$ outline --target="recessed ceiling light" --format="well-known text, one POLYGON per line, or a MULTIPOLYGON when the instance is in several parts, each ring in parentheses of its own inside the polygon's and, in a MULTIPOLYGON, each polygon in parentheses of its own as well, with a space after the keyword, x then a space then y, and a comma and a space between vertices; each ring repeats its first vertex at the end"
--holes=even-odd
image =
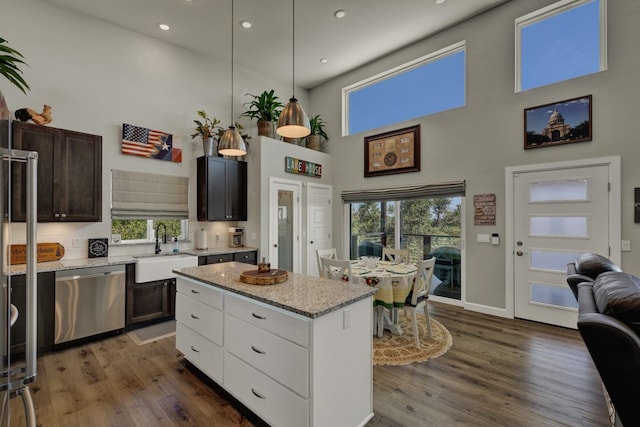
POLYGON ((253 23, 249 21, 245 20, 244 20, 240 22, 241 27, 245 29, 249 29, 253 27, 253 23))
POLYGON ((158 24, 158 26, 161 30, 166 31, 170 30, 172 28, 169 25, 165 24, 158 24))
POLYGON ((330 61, 326 58, 321 58, 320 61, 321 63, 325 64, 329 62, 330 61))
POLYGON ((435 0, 435 3, 438 4, 442 4, 447 0, 435 0))
POLYGON ((338 18, 339 19, 344 18, 346 15, 347 14, 345 10, 341 9, 334 11, 334 17, 338 18))

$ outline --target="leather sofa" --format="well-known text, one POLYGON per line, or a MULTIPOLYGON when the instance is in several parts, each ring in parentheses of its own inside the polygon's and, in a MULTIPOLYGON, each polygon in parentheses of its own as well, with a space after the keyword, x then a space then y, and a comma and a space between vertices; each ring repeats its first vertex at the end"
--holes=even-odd
POLYGON ((623 272, 620 268, 606 258, 596 254, 584 254, 579 256, 575 262, 567 266, 567 281, 578 301, 579 311, 577 326, 613 404, 617 417, 616 426, 620 422, 626 426, 640 426, 640 278, 623 272))

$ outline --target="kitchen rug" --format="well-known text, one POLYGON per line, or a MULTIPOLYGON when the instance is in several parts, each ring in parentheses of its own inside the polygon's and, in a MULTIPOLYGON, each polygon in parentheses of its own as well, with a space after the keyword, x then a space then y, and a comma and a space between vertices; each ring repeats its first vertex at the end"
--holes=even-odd
POLYGON ((138 345, 143 345, 175 335, 176 331, 176 320, 170 320, 164 322, 153 324, 153 325, 137 329, 127 333, 134 343, 138 345))
POLYGON ((404 365, 412 363, 421 362, 441 356, 452 346, 452 337, 449 331, 439 322, 431 317, 432 337, 429 337, 424 315, 417 313, 417 318, 420 341, 420 349, 415 346, 411 316, 400 313, 399 323, 404 335, 395 335, 385 330, 383 337, 373 336, 373 365, 404 365))

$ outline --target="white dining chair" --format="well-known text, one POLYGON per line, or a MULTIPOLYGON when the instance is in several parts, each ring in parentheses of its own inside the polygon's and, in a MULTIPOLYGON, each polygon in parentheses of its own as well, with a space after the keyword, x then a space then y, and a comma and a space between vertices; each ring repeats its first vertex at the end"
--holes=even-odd
POLYGON ((333 280, 340 281, 346 281, 351 282, 353 281, 351 264, 351 260, 341 260, 326 258, 320 258, 321 264, 321 277, 333 280))
POLYGON ((401 262, 409 262, 409 249, 398 249, 383 247, 382 252, 382 261, 401 262))
POLYGON ((336 248, 330 248, 326 249, 317 249, 316 252, 318 271, 319 276, 322 277, 322 275, 321 270, 322 272, 321 258, 324 258, 337 259, 337 255, 336 248))
POLYGON ((429 310, 428 303, 429 294, 436 258, 432 257, 429 259, 419 261, 418 266, 419 271, 414 281, 413 287, 409 295, 405 301, 404 308, 405 312, 410 312, 412 317, 412 321, 416 347, 420 347, 419 337, 416 313, 419 308, 423 310, 426 321, 429 337, 431 337, 432 333, 429 310))

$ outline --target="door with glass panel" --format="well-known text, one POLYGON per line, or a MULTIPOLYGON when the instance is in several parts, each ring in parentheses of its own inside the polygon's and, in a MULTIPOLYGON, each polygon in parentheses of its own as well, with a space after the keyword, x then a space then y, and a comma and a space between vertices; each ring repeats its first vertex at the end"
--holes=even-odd
POLYGON ((593 252, 608 256, 610 243, 609 228, 609 166, 592 166, 558 170, 517 173, 514 177, 514 231, 515 317, 571 328, 576 328, 577 312, 577 303, 566 282, 566 264, 574 261, 580 253, 593 252))
POLYGON ((277 268, 300 273, 300 201, 301 183, 296 181, 270 178, 269 227, 269 259, 272 268, 277 268))

